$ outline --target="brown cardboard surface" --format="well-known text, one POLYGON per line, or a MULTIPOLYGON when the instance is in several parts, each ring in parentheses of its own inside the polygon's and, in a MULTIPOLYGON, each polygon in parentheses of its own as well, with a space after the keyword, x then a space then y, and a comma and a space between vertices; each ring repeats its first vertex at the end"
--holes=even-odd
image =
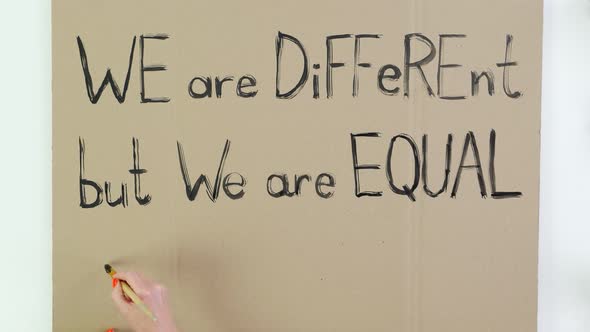
MULTIPOLYGON (((126 327, 110 300, 110 285, 102 267, 108 261, 120 270, 138 270, 169 287, 181 331, 422 331, 427 332, 536 331, 542 5, 538 0, 304 1, 75 1, 53 0, 53 225, 54 331, 97 331, 112 327, 126 327), (463 66, 444 70, 444 95, 467 95, 466 100, 446 100, 428 95, 417 70, 411 70, 409 97, 404 99, 403 78, 386 85, 402 89, 397 96, 387 96, 377 89, 378 69, 387 64, 396 64, 404 75, 404 36, 418 32, 431 39, 438 52, 440 34, 463 34, 467 37, 445 39, 443 62, 463 66), (446 136, 453 133, 452 158, 447 191, 433 199, 423 191, 423 176, 415 192, 415 202, 391 191, 386 172, 390 139, 404 132, 414 138, 423 164, 422 135, 428 134, 428 186, 436 192, 444 181, 446 136), (289 100, 275 98, 276 40, 279 30, 302 41, 309 58, 310 78, 297 96, 289 100), (213 204, 202 187, 195 201, 187 200, 176 144, 181 142, 192 182, 205 173, 213 183, 226 139, 232 142, 223 173, 238 172, 248 179, 243 199, 231 200, 222 190, 213 204), (188 95, 188 83, 196 76, 241 76, 247 74, 256 76, 258 95, 247 99, 236 96, 234 82, 225 83, 222 98, 194 99, 188 95), (122 183, 127 183, 129 206, 80 208, 80 137, 85 143, 84 177, 101 184, 111 181, 113 197, 118 197, 122 183), (119 87, 123 88, 133 37, 137 38, 125 103, 117 102, 109 86, 95 105, 88 100, 76 37, 82 38, 96 92, 109 66, 119 87), (381 34, 379 39, 361 39, 360 58, 373 66, 358 68, 358 97, 352 97, 355 37, 333 41, 333 59, 346 65, 333 70, 333 98, 326 98, 326 36, 339 34, 381 34), (451 197, 467 132, 472 131, 477 139, 487 196, 482 199, 475 169, 464 169, 455 199, 451 197), (274 198, 267 193, 267 177, 273 173, 288 174, 292 190, 295 174, 310 174, 312 182, 303 182, 301 196, 274 198), (356 197, 350 134, 380 132, 379 138, 357 138, 358 164, 381 164, 381 170, 360 170, 361 190, 383 191, 382 197, 356 197), (140 103, 140 35, 169 34, 166 40, 145 39, 144 65, 166 64, 167 71, 145 72, 146 96, 171 98, 170 103, 140 103), (498 190, 523 192, 521 198, 497 199, 491 197, 489 142, 492 128, 497 132, 495 169, 498 190), (139 141, 142 195, 151 194, 151 203, 141 207, 134 197, 132 137, 139 141), (508 98, 502 86, 507 34, 513 36, 511 59, 519 64, 509 69, 511 90, 524 93, 519 99, 508 98), (495 96, 489 96, 484 78, 478 96, 471 97, 471 72, 490 69, 495 75, 495 96), (316 195, 314 181, 322 173, 331 173, 336 181, 333 196, 327 200, 316 195), (313 99, 312 74, 319 74, 320 99, 313 99)), ((414 162, 406 141, 398 137, 391 162, 395 184, 412 183, 414 162)), ((285 41, 281 84, 284 90, 298 80, 303 63, 294 45, 285 41)), ((423 70, 436 95, 438 54, 423 70)), ((417 60, 428 52, 425 45, 413 39, 412 48, 417 60)), ((473 164, 473 154, 468 150, 466 164, 473 164)), ((93 201, 92 191, 87 187, 88 201, 93 201)))

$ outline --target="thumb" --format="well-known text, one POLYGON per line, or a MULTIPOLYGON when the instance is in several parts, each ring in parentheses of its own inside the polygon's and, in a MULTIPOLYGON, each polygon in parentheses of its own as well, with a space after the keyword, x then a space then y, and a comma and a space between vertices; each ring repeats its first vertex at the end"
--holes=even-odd
POLYGON ((130 309, 132 305, 125 297, 122 290, 121 286, 121 282, 118 282, 112 291, 111 296, 114 302, 118 308, 122 313, 127 313, 130 309))

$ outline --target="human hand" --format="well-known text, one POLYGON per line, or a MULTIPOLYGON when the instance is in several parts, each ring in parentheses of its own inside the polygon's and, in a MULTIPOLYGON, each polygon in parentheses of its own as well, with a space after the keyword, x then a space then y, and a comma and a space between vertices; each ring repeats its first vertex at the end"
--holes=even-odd
POLYGON ((147 279, 140 274, 135 272, 119 272, 114 275, 112 298, 121 313, 126 319, 134 331, 139 332, 177 332, 177 331, 169 304, 167 289, 163 286, 147 279), (138 308, 122 291, 121 284, 118 280, 122 280, 128 283, 129 285, 151 311, 158 320, 154 321, 138 308))

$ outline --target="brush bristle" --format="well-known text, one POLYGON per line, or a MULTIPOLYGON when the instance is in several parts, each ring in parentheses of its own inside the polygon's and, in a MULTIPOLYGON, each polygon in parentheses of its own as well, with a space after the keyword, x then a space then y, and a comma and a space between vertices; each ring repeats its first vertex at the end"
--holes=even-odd
POLYGON ((105 264, 104 267, 104 268, 106 272, 106 273, 110 274, 112 270, 112 268, 109 264, 105 264))

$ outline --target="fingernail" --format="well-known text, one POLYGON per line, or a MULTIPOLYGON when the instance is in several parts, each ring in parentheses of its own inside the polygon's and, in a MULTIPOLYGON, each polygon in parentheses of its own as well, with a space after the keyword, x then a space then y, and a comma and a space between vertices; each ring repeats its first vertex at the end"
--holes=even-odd
MULTIPOLYGON (((112 280, 112 288, 115 288, 116 287, 118 283, 118 279, 114 278, 112 280)), ((106 332, 113 332, 113 329, 110 330, 106 332)))
MULTIPOLYGON (((105 332, 114 332, 114 328, 110 328, 112 329, 109 329, 105 332)), ((116 280, 115 278, 114 280, 116 280)))

